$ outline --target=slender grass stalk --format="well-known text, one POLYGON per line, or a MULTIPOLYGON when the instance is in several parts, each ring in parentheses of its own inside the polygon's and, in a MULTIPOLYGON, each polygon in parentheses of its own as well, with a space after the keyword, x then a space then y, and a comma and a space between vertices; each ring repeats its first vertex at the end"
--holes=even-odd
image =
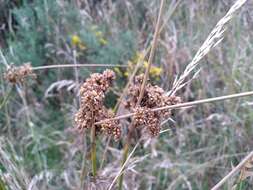
MULTIPOLYGON (((114 109, 114 110, 118 110, 116 109, 120 108, 121 103, 123 98, 124 98, 129 86, 131 83, 137 72, 139 68, 143 62, 144 60, 138 60, 138 62, 134 69, 133 73, 130 76, 128 82, 124 88, 123 92, 118 100, 116 105, 114 109)), ((159 35, 165 27, 171 17, 175 11, 177 7, 181 1, 182 0, 178 0, 172 8, 167 17, 165 20, 165 21, 161 26, 159 30, 159 35)), ((147 48, 145 52, 144 53, 144 57, 143 59, 147 56, 148 52, 151 50, 152 44, 150 44, 147 48)))
POLYGON ((220 189, 220 188, 225 182, 239 171, 240 171, 240 170, 249 160, 253 158, 253 151, 249 153, 234 169, 233 167, 233 170, 228 174, 220 181, 210 190, 216 190, 220 189))
POLYGON ((111 140, 111 136, 109 136, 107 140, 106 145, 104 149, 103 154, 101 161, 101 163, 99 169, 102 169, 105 161, 106 160, 106 156, 109 145, 111 140))
POLYGON ((144 94, 144 90, 146 85, 147 79, 148 79, 151 66, 154 56, 157 45, 159 34, 160 33, 159 30, 161 23, 161 19, 163 11, 164 5, 165 0, 161 0, 160 6, 159 13, 155 30, 154 37, 152 44, 148 61, 148 65, 145 71, 144 77, 140 91, 140 94, 138 99, 137 106, 139 105, 141 101, 144 94))
MULTIPOLYGON (((167 109, 175 109, 182 108, 199 105, 207 103, 213 103, 219 101, 227 100, 232 99, 249 96, 251 96, 253 95, 253 91, 247 91, 249 92, 245 92, 234 94, 212 98, 205 99, 194 101, 183 103, 178 104, 174 105, 166 106, 152 109, 151 111, 159 111, 167 109)), ((98 125, 109 121, 123 119, 131 117, 135 115, 135 112, 132 112, 132 113, 121 115, 113 118, 102 120, 98 122, 95 123, 95 125, 98 125)))
POLYGON ((127 67, 127 65, 120 65, 104 64, 62 64, 58 65, 50 65, 42 66, 32 67, 32 70, 40 70, 49 69, 64 68, 69 68, 84 67, 127 67))
POLYGON ((92 167, 92 171, 93 177, 96 177, 97 168, 96 161, 96 135, 95 137, 96 130, 95 125, 93 125, 91 131, 91 155, 92 167))
MULTIPOLYGON (((80 189, 84 189, 84 181, 86 174, 87 171, 85 165, 86 157, 86 153, 85 148, 84 149, 82 161, 81 175, 80 180, 80 189)), ((83 136, 84 141, 86 140, 86 133, 84 133, 83 136)), ((84 142, 84 148, 85 146, 86 148, 85 144, 86 145, 84 142)))
POLYGON ((113 180, 108 189, 109 190, 111 190, 114 184, 120 176, 122 176, 123 171, 126 165, 134 153, 136 149, 139 145, 140 143, 140 139, 136 144, 133 149, 129 155, 130 156, 127 156, 125 161, 123 165, 121 167, 118 173, 114 179, 113 180))
POLYGON ((126 94, 128 89, 134 78, 138 70, 143 63, 144 60, 146 56, 149 51, 150 47, 149 47, 145 53, 144 51, 144 58, 140 60, 141 59, 139 59, 137 64, 134 69, 134 70, 129 78, 129 79, 125 87, 124 88, 122 93, 115 106, 114 110, 115 110, 119 109, 122 101, 126 94))
MULTIPOLYGON (((159 32, 161 21, 161 19, 165 2, 164 0, 161 0, 158 17, 154 34, 154 36, 152 44, 148 61, 148 65, 145 71, 144 78, 141 87, 140 92, 136 106, 138 106, 140 103, 143 97, 144 93, 144 91, 149 74, 152 62, 154 57, 155 51, 157 45, 159 34, 161 32, 159 32)), ((127 140, 124 146, 123 154, 122 165, 124 165, 128 155, 129 147, 131 145, 129 145, 131 138, 132 132, 134 129, 134 125, 133 121, 130 125, 127 137, 127 140)), ((118 189, 121 190, 122 190, 123 182, 123 174, 121 174, 119 178, 119 185, 118 189)))
POLYGON ((0 176, 0 190, 7 190, 4 182, 1 178, 0 176))
MULTIPOLYGON (((19 95, 22 100, 23 104, 25 108, 25 113, 27 125, 29 126, 32 138, 37 146, 38 145, 40 144, 40 143, 38 139, 37 135, 34 129, 34 125, 31 118, 31 113, 29 109, 28 103, 25 95, 25 91, 21 88, 21 85, 16 84, 16 89, 19 95)), ((37 155, 36 153, 36 158, 38 162, 38 165, 40 169, 43 169, 43 163, 41 154, 39 149, 37 155)))
POLYGON ((2 102, 0 104, 0 111, 4 105, 5 107, 5 105, 10 97, 11 93, 13 88, 12 87, 9 91, 8 93, 7 91, 7 94, 4 98, 2 102))
MULTIPOLYGON (((223 35, 226 29, 226 25, 234 16, 238 9, 239 9, 248 1, 246 0, 237 0, 229 10, 224 17, 222 17, 213 29, 204 42, 195 55, 192 60, 186 67, 184 71, 180 76, 180 77, 174 80, 172 89, 168 92, 168 95, 174 95, 177 91, 185 86, 188 82, 185 82, 186 78, 189 77, 196 67, 201 59, 206 55, 208 54, 210 50, 219 44, 223 39, 223 35)), ((195 75, 199 72, 196 72, 193 76, 192 78, 196 77, 195 75)))
MULTIPOLYGON (((126 162, 128 156, 129 148, 129 144, 127 141, 124 146, 123 153, 123 157, 121 165, 122 164, 121 166, 123 167, 126 162)), ((118 189, 121 190, 122 190, 123 186, 123 182, 124 174, 122 173, 119 178, 119 185, 118 189)))

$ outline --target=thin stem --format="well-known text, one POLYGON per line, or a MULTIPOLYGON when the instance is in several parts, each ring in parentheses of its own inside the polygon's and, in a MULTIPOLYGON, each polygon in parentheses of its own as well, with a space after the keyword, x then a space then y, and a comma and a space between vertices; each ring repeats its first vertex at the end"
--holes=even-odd
POLYGON ((86 169, 85 165, 86 159, 86 150, 85 152, 86 148, 86 133, 83 133, 84 147, 83 151, 84 150, 82 161, 81 175, 80 180, 80 189, 84 189, 84 181, 86 174, 86 169))
POLYGON ((121 168, 116 176, 110 185, 108 189, 109 190, 111 190, 114 184, 121 175, 123 173, 123 169, 124 170, 126 165, 134 153, 136 149, 140 143, 140 139, 136 144, 135 146, 127 158, 124 163, 121 167, 121 168))
POLYGON ((36 70, 50 69, 59 68, 65 68, 80 67, 127 67, 127 65, 120 65, 104 64, 62 64, 58 65, 50 65, 42 66, 34 67, 31 69, 36 70))
POLYGON ((122 93, 119 99, 118 100, 116 105, 114 109, 116 110, 121 108, 120 105, 121 107, 121 103, 126 94, 128 89, 134 78, 139 68, 143 62, 145 58, 148 51, 149 51, 150 48, 150 46, 146 52, 144 52, 144 57, 143 59, 139 59, 137 64, 134 69, 134 70, 129 78, 128 82, 124 88, 122 93))
MULTIPOLYGON (((122 167, 123 167, 126 162, 128 154, 129 149, 129 145, 128 140, 124 146, 123 152, 122 167)), ((123 185, 123 181, 124 175, 123 172, 119 177, 119 185, 118 189, 121 190, 122 190, 123 185)))
POLYGON ((1 111, 2 107, 4 107, 6 104, 8 100, 9 99, 13 88, 12 88, 8 91, 10 92, 5 93, 7 94, 4 98, 3 96, 3 100, 0 104, 0 109, 1 111))
POLYGON ((164 0, 161 0, 160 6, 159 13, 155 30, 154 37, 151 49, 150 55, 148 61, 148 65, 145 71, 145 73, 141 88, 140 93, 138 100, 137 105, 139 105, 141 101, 144 94, 144 91, 148 77, 151 66, 154 56, 155 51, 157 44, 159 35, 159 31, 161 20, 163 10, 164 6, 164 0))
POLYGON ((102 169, 105 161, 106 159, 106 154, 111 140, 111 136, 109 136, 107 141, 106 144, 103 154, 101 161, 100 168, 98 169, 102 169))
POLYGON ((242 168, 249 160, 253 158, 253 151, 247 155, 232 171, 228 174, 219 182, 210 190, 218 190, 225 182, 242 168))
MULTIPOLYGON (((248 91, 250 92, 246 92, 234 94, 223 96, 212 98, 205 99, 194 101, 172 105, 162 107, 151 109, 151 111, 159 111, 167 109, 174 109, 187 107, 204 104, 207 103, 211 103, 219 101, 227 100, 237 98, 249 96, 251 96, 253 95, 253 91, 248 91)), ((122 115, 109 119, 102 120, 98 122, 95 123, 95 125, 97 125, 101 124, 105 122, 122 119, 128 118, 133 116, 137 113, 136 112, 132 112, 132 113, 122 115)))
MULTIPOLYGON (((161 22, 161 18, 163 10, 164 4, 164 0, 161 0, 159 12, 156 26, 153 40, 148 61, 148 65, 144 75, 144 77, 140 91, 140 92, 136 106, 138 106, 140 103, 144 94, 144 88, 145 90, 146 83, 151 66, 154 56, 155 50, 157 45, 159 33, 160 24, 161 22)), ((129 127, 129 130, 127 136, 127 140, 124 146, 124 150, 122 164, 123 165, 126 163, 126 159, 128 154, 129 148, 129 144, 131 139, 132 133, 134 129, 134 124, 133 121, 129 127)), ((123 174, 121 174, 119 180, 119 185, 118 189, 121 190, 122 190, 123 178, 123 174)))
POLYGON ((96 175, 97 168, 96 163, 96 137, 95 135, 96 131, 96 127, 97 126, 93 125, 91 131, 91 152, 92 168, 92 173, 94 178, 96 175))

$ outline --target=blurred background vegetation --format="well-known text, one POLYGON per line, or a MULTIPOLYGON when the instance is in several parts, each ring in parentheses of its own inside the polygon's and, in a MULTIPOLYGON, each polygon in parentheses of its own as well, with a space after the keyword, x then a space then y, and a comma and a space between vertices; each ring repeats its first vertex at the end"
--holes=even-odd
MULTIPOLYGON (((108 106, 113 108, 117 98, 127 81, 127 76, 133 71, 131 67, 136 64, 136 57, 141 56, 141 51, 148 48, 154 29, 159 7, 159 0, 4 0, 0 0, 0 42, 1 54, 0 63, 5 61, 9 64, 20 65, 29 62, 34 66, 61 64, 99 64, 128 65, 127 69, 115 69, 117 76, 117 85, 109 94, 107 101, 108 106)), ((48 189, 52 190, 75 189, 79 187, 82 162, 85 153, 84 163, 90 171, 89 150, 89 140, 73 128, 73 115, 78 108, 75 87, 71 86, 76 81, 76 75, 73 69, 40 70, 36 80, 30 80, 18 87, 12 86, 4 81, 3 74, 6 68, 4 64, 0 64, 0 176, 6 189, 48 189)), ((253 122, 252 97, 179 110, 175 111, 172 119, 164 127, 168 131, 139 148, 131 160, 127 170, 125 181, 125 189, 144 189, 207 190, 223 177, 253 147, 253 122)), ((169 90, 175 77, 182 72, 215 25, 225 14, 235 1, 231 0, 167 0, 163 19, 165 26, 161 33, 155 61, 152 81, 169 90)), ((224 36, 224 40, 201 61, 201 71, 198 77, 177 94, 182 97, 183 101, 188 101, 253 90, 253 69, 252 65, 253 51, 253 2, 248 1, 229 24, 224 36)), ((98 154, 102 187, 105 175, 109 180, 116 174, 120 166, 120 152, 122 148, 122 142, 109 142, 109 148, 102 165, 102 158, 108 140, 101 137, 98 143, 98 154)), ((100 72, 104 68, 82 68, 78 70, 78 79, 81 83, 93 72, 100 72)), ((239 189, 252 189, 253 181, 245 180, 239 189)), ((235 175, 223 189, 230 189, 238 180, 235 175)), ((91 180, 88 174, 86 180, 91 180)))

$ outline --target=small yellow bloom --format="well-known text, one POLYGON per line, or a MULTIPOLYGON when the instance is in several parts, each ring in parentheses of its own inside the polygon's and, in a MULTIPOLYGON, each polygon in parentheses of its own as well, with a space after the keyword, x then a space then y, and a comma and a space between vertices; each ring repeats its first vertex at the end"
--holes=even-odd
POLYGON ((141 61, 143 61, 145 57, 143 53, 141 52, 136 52, 136 53, 133 59, 133 63, 136 64, 141 61))
POLYGON ((152 67, 151 66, 150 72, 151 76, 160 76, 160 75, 162 72, 162 68, 158 67, 154 67, 156 66, 152 67))
POLYGON ((108 41, 106 39, 102 38, 100 38, 99 41, 101 45, 107 45, 108 43, 108 41))
POLYGON ((98 28, 98 26, 97 25, 93 25, 91 28, 92 31, 96 31, 98 28))
POLYGON ((76 46, 77 45, 81 43, 81 39, 80 38, 78 35, 72 35, 71 40, 72 45, 76 46))
POLYGON ((137 58, 140 60, 144 60, 145 56, 142 52, 137 52, 137 58))
POLYGON ((124 72, 124 76, 127 77, 129 76, 129 72, 124 72))
POLYGON ((103 33, 100 31, 96 31, 95 34, 96 37, 101 38, 103 37, 103 33))
POLYGON ((113 71, 115 71, 117 75, 122 76, 122 71, 117 67, 113 69, 115 70, 113 71))
MULTIPOLYGON (((151 66, 150 71, 150 75, 154 77, 159 76, 160 76, 160 75, 162 72, 162 68, 154 66, 151 66)), ((144 61, 143 67, 146 68, 148 67, 148 62, 146 61, 144 61)))
POLYGON ((148 63, 149 62, 145 61, 143 63, 144 68, 147 68, 148 67, 148 63))

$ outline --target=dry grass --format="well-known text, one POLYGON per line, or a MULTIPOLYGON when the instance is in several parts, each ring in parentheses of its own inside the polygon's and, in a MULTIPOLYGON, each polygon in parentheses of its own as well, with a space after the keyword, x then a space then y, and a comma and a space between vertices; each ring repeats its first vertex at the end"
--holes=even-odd
MULTIPOLYGON (((143 7, 146 18, 145 22, 137 26, 140 43, 140 49, 144 49, 144 56, 136 61, 135 68, 128 78, 124 78, 124 69, 130 66, 123 64, 87 64, 86 56, 95 49, 86 50, 65 44, 67 54, 73 57, 73 64, 60 64, 52 65, 11 67, 7 55, 0 51, 1 61, 4 65, 5 79, 10 79, 8 84, 1 76, 1 110, 0 121, 4 121, 0 150, 0 186, 3 180, 6 189, 27 189, 31 190, 44 189, 141 189, 186 189, 193 190, 202 189, 237 188, 243 190, 244 186, 240 182, 253 183, 249 179, 252 175, 252 137, 251 102, 241 103, 241 98, 253 96, 252 86, 246 87, 246 83, 241 84, 244 79, 251 76, 243 75, 237 80, 238 72, 247 74, 247 70, 239 70, 242 65, 235 65, 231 70, 233 77, 228 77, 230 81, 226 81, 226 74, 219 74, 220 79, 214 79, 218 73, 206 74, 208 66, 203 65, 203 73, 196 69, 204 57, 210 62, 216 58, 215 50, 222 54, 220 60, 226 61, 227 54, 217 50, 222 44, 223 39, 227 43, 225 30, 247 0, 237 0, 231 6, 226 5, 227 12, 218 22, 190 61, 186 51, 177 47, 184 40, 177 42, 180 31, 175 30, 179 24, 172 21, 174 14, 190 2, 172 1, 168 8, 166 0, 161 0, 159 8, 155 2, 151 1, 143 7), (152 64, 164 65, 160 81, 149 76, 152 64), (106 70, 102 75, 96 72, 103 67, 109 67, 116 70, 119 79, 113 84, 114 72, 106 70), (57 82, 47 79, 44 74, 57 67, 57 82), (40 84, 27 79, 34 71, 38 75, 40 84), (229 174, 225 175, 238 160, 248 152, 250 152, 229 174), (84 78, 79 67, 83 67, 93 73, 84 78), (39 100, 36 93, 37 88, 43 88, 43 101, 39 100), (74 68, 74 72, 65 75, 62 68, 74 68), (218 96, 223 88, 227 89, 228 95, 218 96), (236 173, 241 173, 238 183, 234 177, 236 173), (182 74, 178 75, 182 69, 181 60, 185 68, 182 74), (145 72, 141 69, 146 61, 147 65, 145 72), (148 35, 154 26, 155 30, 153 35, 148 35), (111 142, 111 136, 115 136, 116 142, 111 142), (209 87, 215 82, 218 87, 209 87), (9 90, 10 86, 15 86, 15 90, 9 90), (211 76, 211 83, 205 83, 211 76), (47 90, 41 84, 49 86, 47 90), (87 129, 92 133, 87 136, 87 129), (246 119, 242 113, 248 114, 246 119), (169 78, 175 81, 165 81, 169 78), (183 98, 183 104, 178 100, 183 98), (214 98, 202 98, 212 96, 214 98), (75 122, 72 121, 75 114, 75 122)), ((76 1, 81 13, 96 22, 105 20, 109 27, 108 34, 114 35, 118 26, 136 27, 132 22, 135 17, 130 14, 139 3, 128 1, 118 3, 110 1, 88 2, 84 6, 81 1, 76 1), (121 16, 122 6, 126 12, 121 16), (119 17, 117 21, 113 19, 115 15, 119 17)), ((205 6, 204 2, 193 2, 189 15, 196 14, 197 5, 205 6)), ((108 43, 101 32, 96 37, 100 36, 101 50, 108 43)), ((220 71, 221 65, 211 65, 220 71)), ((239 56, 238 60, 249 61, 239 56)), ((177 22, 181 22, 181 14, 177 22)), ((247 50, 243 49, 248 58, 247 50)), ((219 1, 216 6, 222 6, 219 1)), ((201 20, 201 16, 195 16, 201 20)))

